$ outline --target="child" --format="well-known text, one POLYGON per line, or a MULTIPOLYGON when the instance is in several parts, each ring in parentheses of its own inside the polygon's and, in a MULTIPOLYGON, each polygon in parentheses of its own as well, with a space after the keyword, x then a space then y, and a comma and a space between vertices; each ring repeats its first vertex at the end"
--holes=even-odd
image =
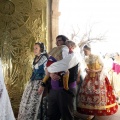
MULTIPOLYGON (((50 51, 49 55, 50 57, 48 59, 48 63, 47 61, 46 67, 48 67, 53 63, 62 59, 63 59, 62 54, 62 48, 66 46, 64 45, 56 47, 55 47, 50 51)), ((69 75, 69 71, 64 71, 57 73, 60 77, 63 76, 63 86, 64 90, 68 92, 69 93, 70 93, 68 85, 69 75)), ((50 75, 50 74, 47 70, 46 68, 46 74, 43 80, 42 81, 41 85, 38 91, 40 95, 43 91, 45 86, 45 85, 50 75)), ((74 42, 72 41, 66 41, 66 45, 69 49, 69 54, 71 54, 76 46, 74 42)))

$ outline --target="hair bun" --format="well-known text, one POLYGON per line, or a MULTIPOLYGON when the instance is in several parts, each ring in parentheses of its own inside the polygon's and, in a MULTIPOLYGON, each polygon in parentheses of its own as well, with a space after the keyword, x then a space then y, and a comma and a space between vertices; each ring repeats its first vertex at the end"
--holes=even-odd
POLYGON ((40 46, 40 50, 42 54, 45 50, 44 43, 40 42, 38 42, 34 44, 38 44, 40 46))
POLYGON ((85 44, 83 48, 90 50, 91 50, 91 48, 90 44, 86 44, 86 46, 85 44))

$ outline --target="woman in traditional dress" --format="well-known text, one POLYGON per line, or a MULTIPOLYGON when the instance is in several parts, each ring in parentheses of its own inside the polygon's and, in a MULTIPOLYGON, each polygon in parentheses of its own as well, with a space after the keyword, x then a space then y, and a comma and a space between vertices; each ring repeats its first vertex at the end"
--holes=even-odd
POLYGON ((100 116, 112 115, 113 114, 117 112, 118 106, 116 102, 115 96, 114 96, 112 87, 111 86, 108 79, 104 74, 103 69, 103 64, 99 56, 95 55, 92 54, 90 46, 86 45, 84 47, 84 52, 87 57, 85 61, 86 63, 86 70, 87 74, 84 81, 83 82, 80 91, 78 101, 78 107, 77 109, 80 113, 89 115, 90 116, 86 119, 89 120, 93 119, 95 115, 100 116))
POLYGON ((114 60, 112 70, 113 74, 112 75, 112 82, 111 82, 114 89, 115 95, 116 93, 116 98, 117 98, 119 105, 120 103, 120 56, 117 52, 114 57, 114 60))
POLYGON ((9 97, 7 92, 6 87, 4 83, 3 72, 2 73, 2 68, 1 59, 0 62, 0 120, 15 120, 15 119, 12 109, 9 97))
POLYGON ((47 55, 44 44, 37 42, 39 43, 35 43, 34 47, 34 51, 35 57, 33 63, 33 70, 32 75, 28 84, 26 87, 24 92, 22 98, 20 105, 18 117, 18 120, 41 120, 43 118, 41 108, 42 104, 41 106, 42 98, 44 93, 43 92, 40 96, 38 93, 38 89, 40 85, 43 78, 44 78, 45 72, 44 68, 47 61, 47 55))
POLYGON ((111 84, 112 82, 112 72, 113 74, 112 69, 113 61, 109 54, 107 53, 106 52, 104 59, 104 70, 111 84))

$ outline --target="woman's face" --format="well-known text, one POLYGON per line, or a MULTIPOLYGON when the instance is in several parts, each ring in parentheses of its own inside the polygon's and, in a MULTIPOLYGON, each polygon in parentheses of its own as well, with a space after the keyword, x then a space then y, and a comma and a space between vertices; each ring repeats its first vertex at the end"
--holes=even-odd
POLYGON ((90 53, 90 50, 84 48, 83 50, 85 55, 87 56, 90 55, 91 51, 90 53))
POLYGON ((40 46, 37 44, 35 45, 34 46, 34 53, 37 57, 38 56, 41 54, 40 50, 40 46))
POLYGON ((62 40, 61 36, 60 38, 57 38, 56 41, 56 45, 59 46, 64 45, 66 43, 62 40))
POLYGON ((115 54, 114 59, 118 59, 119 57, 119 55, 117 54, 115 54))

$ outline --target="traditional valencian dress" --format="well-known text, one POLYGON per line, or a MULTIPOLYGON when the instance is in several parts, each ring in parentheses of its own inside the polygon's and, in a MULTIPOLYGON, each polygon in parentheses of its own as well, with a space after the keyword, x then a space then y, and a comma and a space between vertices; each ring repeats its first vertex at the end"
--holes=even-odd
POLYGON ((47 61, 47 57, 46 56, 41 54, 41 56, 39 58, 38 62, 35 62, 33 65, 33 72, 30 80, 27 86, 26 87, 24 92, 22 98, 20 105, 18 117, 18 120, 41 120, 41 116, 43 118, 41 111, 41 102, 43 94, 39 95, 38 93, 38 89, 40 85, 43 78, 44 78, 45 74, 44 68, 47 61))
POLYGON ((120 105, 120 64, 116 61, 114 61, 112 69, 113 70, 112 81, 112 85, 114 89, 115 93, 118 98, 118 102, 120 105))
MULTIPOLYGON (((118 108, 118 106, 116 102, 115 96, 113 92, 113 90, 110 84, 108 79, 104 73, 103 70, 102 72, 96 73, 90 73, 86 75, 85 80, 84 80, 79 93, 78 102, 78 109, 77 107, 78 112, 83 113, 81 114, 93 115, 102 116, 111 115, 117 112, 118 108)), ((87 65, 88 68, 91 69, 96 70, 100 69, 103 64, 99 56, 95 55, 90 55, 85 61, 87 65)))
POLYGON ((0 62, 0 120, 15 120, 15 119, 11 105, 9 97, 7 92, 6 87, 4 83, 3 72, 2 73, 2 68, 1 59, 0 62))
POLYGON ((111 84, 112 82, 112 72, 113 74, 112 70, 113 62, 112 58, 105 58, 104 61, 104 70, 110 82, 111 84))

